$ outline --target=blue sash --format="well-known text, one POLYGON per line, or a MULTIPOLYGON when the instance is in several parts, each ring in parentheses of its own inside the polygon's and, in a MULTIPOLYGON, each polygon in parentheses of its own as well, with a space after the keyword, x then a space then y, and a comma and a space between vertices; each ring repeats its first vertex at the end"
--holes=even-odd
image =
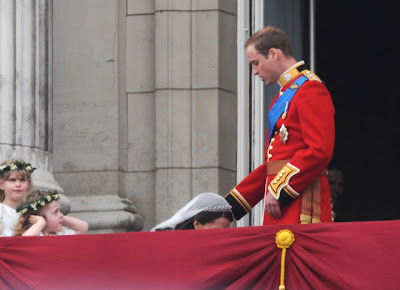
POLYGON ((274 104, 269 113, 268 118, 269 134, 268 138, 268 142, 270 142, 271 136, 276 123, 282 114, 285 110, 287 102, 289 104, 295 94, 300 86, 309 79, 305 76, 303 75, 300 77, 287 89, 285 91, 277 100, 274 104))

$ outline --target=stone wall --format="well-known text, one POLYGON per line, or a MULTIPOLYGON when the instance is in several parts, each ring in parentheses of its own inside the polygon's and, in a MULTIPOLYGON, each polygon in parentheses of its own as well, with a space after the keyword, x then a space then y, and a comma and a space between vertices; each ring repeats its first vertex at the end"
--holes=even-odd
POLYGON ((144 231, 167 218, 194 196, 205 191, 217 192, 223 195, 235 185, 236 156, 236 0, 171 0, 119 0, 75 1, 53 0, 53 84, 54 106, 53 113, 54 175, 67 196, 75 197, 96 196, 115 196, 132 201, 144 222, 144 231))
POLYGON ((156 10, 156 121, 157 150, 156 195, 156 221, 159 222, 170 216, 195 195, 208 191, 224 194, 234 185, 236 165, 236 7, 235 1, 157 1, 156 10))

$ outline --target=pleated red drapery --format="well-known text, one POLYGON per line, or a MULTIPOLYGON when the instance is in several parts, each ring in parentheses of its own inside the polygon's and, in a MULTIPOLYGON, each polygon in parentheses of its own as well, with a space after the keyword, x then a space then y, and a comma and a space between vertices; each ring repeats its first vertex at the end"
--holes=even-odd
POLYGON ((282 250, 278 248, 275 242, 276 233, 283 229, 292 230, 296 241, 287 249, 285 263, 285 289, 389 289, 400 288, 400 251, 397 245, 400 237, 400 221, 378 221, 343 223, 254 227, 208 230, 149 232, 40 237, 20 237, 0 238, 0 289, 25 289, 65 289, 69 288, 82 289, 119 289, 123 288, 156 289, 278 289, 280 282, 282 250))

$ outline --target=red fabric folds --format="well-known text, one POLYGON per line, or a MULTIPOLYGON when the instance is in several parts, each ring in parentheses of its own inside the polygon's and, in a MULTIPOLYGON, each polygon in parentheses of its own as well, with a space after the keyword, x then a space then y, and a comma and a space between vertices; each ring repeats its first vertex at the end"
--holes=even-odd
POLYGON ((286 289, 391 289, 399 287, 400 251, 396 246, 399 239, 400 221, 380 221, 378 222, 364 222, 254 227, 211 230, 175 231, 40 237, 20 237, 0 238, 0 289, 69 289, 73 288, 98 289, 142 288, 154 289, 278 289, 280 282, 281 249, 277 248, 275 241, 276 233, 283 229, 289 229, 294 233, 295 241, 286 253, 285 282, 286 289))

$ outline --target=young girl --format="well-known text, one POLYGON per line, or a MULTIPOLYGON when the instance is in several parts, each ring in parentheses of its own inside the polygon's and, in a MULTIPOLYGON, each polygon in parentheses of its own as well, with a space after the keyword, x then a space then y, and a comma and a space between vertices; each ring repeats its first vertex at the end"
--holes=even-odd
POLYGON ((15 236, 33 236, 38 235, 42 236, 47 235, 67 235, 82 234, 88 232, 88 223, 76 218, 68 216, 64 216, 61 212, 61 206, 59 200, 61 195, 55 191, 33 190, 23 198, 22 205, 17 208, 17 212, 20 212, 20 217, 14 233, 15 236))
POLYGON ((21 159, 12 158, 5 161, 0 165, 0 237, 12 236, 14 229, 20 215, 15 211, 20 204, 22 197, 31 189, 31 173, 36 169, 30 164, 21 159))

